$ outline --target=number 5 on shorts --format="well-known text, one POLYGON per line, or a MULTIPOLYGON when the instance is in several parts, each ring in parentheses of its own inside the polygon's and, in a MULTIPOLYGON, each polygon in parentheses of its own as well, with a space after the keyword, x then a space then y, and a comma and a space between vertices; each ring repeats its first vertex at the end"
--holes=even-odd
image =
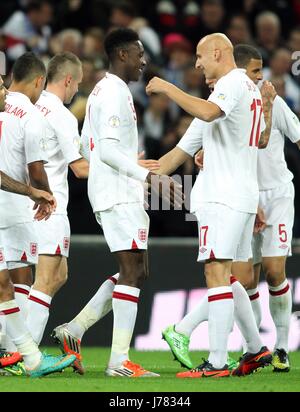
POLYGON ((287 233, 285 229, 285 224, 279 224, 279 240, 283 243, 285 243, 287 240, 287 233))

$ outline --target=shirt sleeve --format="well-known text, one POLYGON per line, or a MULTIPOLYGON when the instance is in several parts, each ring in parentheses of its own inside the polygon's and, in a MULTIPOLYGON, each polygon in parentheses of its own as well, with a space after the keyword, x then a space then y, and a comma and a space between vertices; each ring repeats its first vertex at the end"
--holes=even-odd
POLYGON ((112 84, 110 89, 107 87, 101 92, 100 99, 89 107, 87 113, 90 118, 91 131, 93 136, 98 140, 109 139, 121 140, 122 130, 128 125, 126 117, 122 113, 122 95, 120 89, 119 91, 116 84, 112 84))
POLYGON ((28 119, 24 126, 24 143, 26 162, 28 164, 38 161, 42 161, 46 163, 48 160, 46 150, 46 126, 45 121, 41 114, 36 109, 28 119))
POLYGON ((59 146, 67 163, 70 163, 81 158, 80 149, 80 137, 79 135, 77 119, 66 109, 66 111, 60 112, 59 118, 55 118, 55 123, 53 126, 58 140, 59 146))
POLYGON ((177 145, 177 147, 178 147, 192 157, 193 157, 196 152, 202 147, 203 143, 203 134, 204 122, 199 119, 195 118, 191 123, 189 127, 177 145))
POLYGON ((237 87, 240 85, 235 84, 228 78, 221 78, 216 84, 214 90, 207 100, 217 105, 223 112, 225 116, 222 117, 222 119, 226 118, 236 106, 241 96, 241 87, 237 87))
POLYGON ((294 143, 298 142, 300 139, 300 123, 298 118, 288 106, 285 102, 280 96, 276 96, 274 101, 273 114, 273 127, 277 129, 284 135, 287 137, 294 143))

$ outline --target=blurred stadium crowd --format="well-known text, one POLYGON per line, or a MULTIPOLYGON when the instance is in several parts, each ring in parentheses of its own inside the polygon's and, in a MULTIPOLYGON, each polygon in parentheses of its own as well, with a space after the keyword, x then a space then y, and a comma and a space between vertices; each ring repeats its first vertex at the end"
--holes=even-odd
MULTIPOLYGON (((225 32, 233 44, 246 43, 258 47, 264 58, 264 77, 272 81, 278 92, 296 114, 300 116, 300 74, 293 73, 292 66, 300 68, 300 55, 298 66, 292 58, 292 53, 300 50, 300 0, 153 0, 149 1, 127 0, 6 0, 0 2, 0 51, 5 52, 8 61, 6 81, 9 85, 9 72, 14 60, 26 51, 31 50, 41 55, 45 62, 58 51, 73 51, 83 62, 84 78, 70 108, 78 119, 80 128, 83 122, 87 98, 95 83, 102 78, 107 68, 107 62, 103 49, 103 40, 106 33, 115 27, 130 27, 137 31, 144 45, 148 64, 140 81, 130 86, 134 97, 139 124, 140 150, 145 150, 145 157, 156 159, 174 147, 184 133, 192 119, 162 95, 145 96, 145 85, 155 74, 166 79, 192 95, 207 98, 208 92, 203 76, 194 68, 196 44, 201 37, 212 32, 225 32)), ((69 173, 70 193, 69 214, 73 233, 98 233, 98 226, 94 220, 86 194, 86 182, 79 181, 69 173)), ((161 212, 152 210, 151 236, 195 236, 197 229, 195 223, 184 223, 186 211, 161 212)), ((296 212, 294 237, 300 238, 300 155, 296 146, 287 141, 285 150, 289 168, 293 173, 296 192, 295 204, 296 212)), ((176 172, 182 175, 194 175, 198 172, 191 161, 176 172)))

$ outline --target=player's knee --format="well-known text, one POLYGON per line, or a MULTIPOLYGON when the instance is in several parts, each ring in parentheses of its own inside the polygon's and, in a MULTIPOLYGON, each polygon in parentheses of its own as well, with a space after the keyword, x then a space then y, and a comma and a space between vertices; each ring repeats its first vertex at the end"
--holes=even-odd
POLYGON ((269 263, 266 267, 265 265, 264 270, 266 278, 267 283, 271 286, 277 286, 281 284, 285 279, 286 277, 284 268, 279 264, 276 262, 272 263, 269 263))
POLYGON ((58 289, 62 287, 67 281, 68 277, 68 272, 66 271, 62 271, 58 272, 55 278, 55 287, 58 289))
POLYGON ((0 297, 1 301, 5 301, 14 299, 14 287, 12 283, 8 274, 1 273, 0 278, 0 297))

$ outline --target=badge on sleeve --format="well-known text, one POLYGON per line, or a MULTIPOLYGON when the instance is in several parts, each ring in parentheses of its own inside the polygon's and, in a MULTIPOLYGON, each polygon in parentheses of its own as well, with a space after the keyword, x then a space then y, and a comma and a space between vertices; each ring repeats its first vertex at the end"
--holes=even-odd
POLYGON ((219 98, 217 99, 223 100, 227 99, 226 98, 225 94, 221 93, 217 96, 219 98))
POLYGON ((109 123, 110 127, 115 128, 119 127, 120 125, 120 118, 116 116, 113 116, 109 118, 109 123))

